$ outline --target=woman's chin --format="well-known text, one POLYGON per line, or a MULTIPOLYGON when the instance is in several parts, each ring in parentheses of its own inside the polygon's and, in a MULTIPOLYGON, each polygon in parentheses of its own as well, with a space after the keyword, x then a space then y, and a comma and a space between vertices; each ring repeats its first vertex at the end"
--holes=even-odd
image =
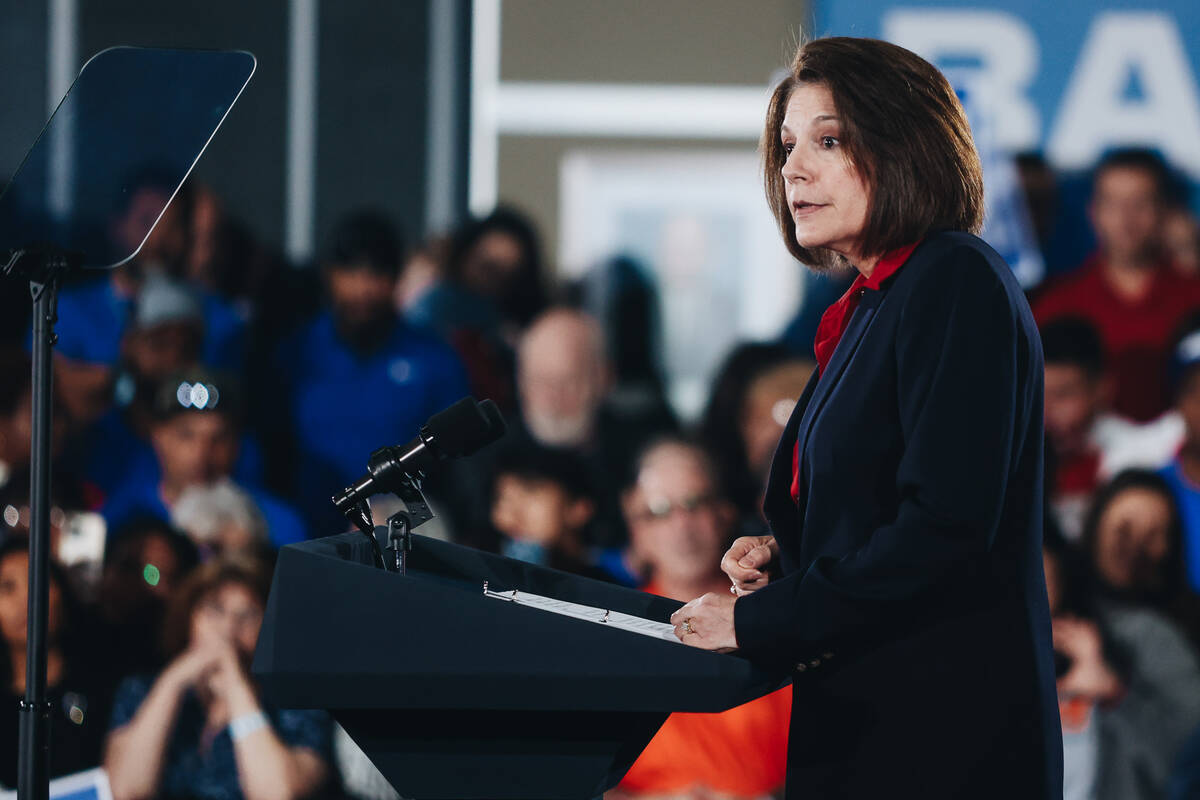
POLYGON ((854 267, 842 254, 826 247, 824 241, 819 244, 810 244, 797 240, 801 247, 813 254, 814 259, 803 263, 811 272, 821 275, 842 275, 853 271, 854 267))

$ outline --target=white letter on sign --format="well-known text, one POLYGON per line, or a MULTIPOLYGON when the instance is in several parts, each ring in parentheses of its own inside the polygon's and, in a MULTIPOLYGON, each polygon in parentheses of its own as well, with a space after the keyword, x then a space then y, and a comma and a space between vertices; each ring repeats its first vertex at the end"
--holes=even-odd
POLYGON ((981 64, 977 76, 980 95, 990 108, 989 116, 994 122, 995 146, 1005 150, 1018 150, 1036 147, 1040 140, 1040 119, 1036 108, 1027 97, 1026 92, 1037 71, 1039 54, 1035 37, 1027 24, 1012 14, 990 10, 933 10, 901 8, 888 12, 883 19, 883 38, 909 49, 936 64, 950 58, 977 59, 981 64))
POLYGON ((1089 167, 1108 147, 1123 144, 1141 144, 1158 147, 1170 161, 1200 179, 1200 96, 1175 22, 1168 14, 1157 12, 1103 12, 1096 17, 1061 104, 1061 112, 1048 143, 1048 155, 1061 166, 1069 168, 1089 167), (1130 98, 1124 96, 1131 79, 1136 80, 1142 96, 1130 98))

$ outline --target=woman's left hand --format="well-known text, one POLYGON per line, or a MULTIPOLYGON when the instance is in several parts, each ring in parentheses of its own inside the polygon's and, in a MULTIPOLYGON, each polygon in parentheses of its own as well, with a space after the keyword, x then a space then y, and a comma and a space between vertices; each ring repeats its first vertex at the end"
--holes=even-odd
POLYGON ((222 647, 221 657, 217 660, 218 665, 209 681, 209 688, 214 696, 220 698, 226 705, 231 717, 235 717, 241 714, 254 711, 259 708, 255 692, 243 667, 236 651, 232 646, 222 647))
POLYGON ((725 653, 734 651, 738 648, 734 626, 734 606, 737 599, 729 594, 708 593, 686 604, 673 614, 670 619, 675 628, 675 634, 685 644, 701 649, 725 653))

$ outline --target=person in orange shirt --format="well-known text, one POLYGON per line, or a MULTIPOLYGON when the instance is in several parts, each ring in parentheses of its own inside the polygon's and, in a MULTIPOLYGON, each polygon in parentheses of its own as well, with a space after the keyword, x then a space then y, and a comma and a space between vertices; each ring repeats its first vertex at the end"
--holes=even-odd
MULTIPOLYGON (((791 705, 791 686, 720 714, 676 713, 671 715, 609 798, 713 800, 717 798, 759 798, 781 793, 785 778, 788 729, 791 705)), ((729 592, 729 580, 720 570, 720 558, 736 534, 736 510, 720 490, 713 462, 702 448, 683 439, 667 437, 649 446, 638 461, 635 483, 623 496, 623 508, 633 542, 645 556, 651 572, 645 591, 683 601, 714 591, 729 592)))

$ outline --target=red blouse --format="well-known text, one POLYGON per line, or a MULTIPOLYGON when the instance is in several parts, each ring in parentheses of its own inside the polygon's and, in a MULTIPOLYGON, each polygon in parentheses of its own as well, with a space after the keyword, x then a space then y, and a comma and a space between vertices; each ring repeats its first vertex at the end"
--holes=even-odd
MULTIPOLYGON (((906 262, 920 242, 889 251, 880 259, 869 277, 860 274, 842 297, 828 308, 823 315, 817 331, 814 347, 819 373, 823 373, 848 325, 851 318, 866 290, 876 290, 906 262)), ((794 502, 799 502, 799 440, 797 440, 793 455, 793 479, 791 487, 791 495, 794 502)))

